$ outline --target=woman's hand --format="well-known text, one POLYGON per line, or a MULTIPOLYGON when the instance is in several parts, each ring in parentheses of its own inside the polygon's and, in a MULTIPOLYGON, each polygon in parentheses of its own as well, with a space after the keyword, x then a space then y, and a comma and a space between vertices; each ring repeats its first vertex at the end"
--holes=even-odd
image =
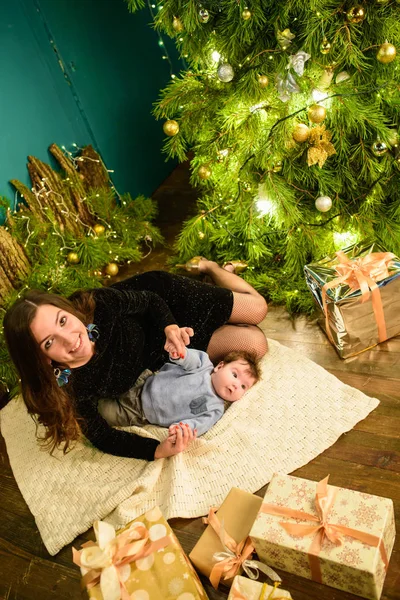
POLYGON ((178 325, 168 325, 164 330, 166 338, 166 342, 164 348, 169 354, 175 358, 184 358, 186 352, 185 347, 190 343, 190 339, 194 334, 193 329, 189 327, 185 327, 179 328, 178 325))
POLYGON ((188 424, 183 423, 178 425, 170 427, 168 438, 161 442, 156 449, 154 456, 155 459, 160 458, 164 458, 178 454, 183 451, 186 450, 189 444, 197 438, 197 430, 192 430, 188 424))

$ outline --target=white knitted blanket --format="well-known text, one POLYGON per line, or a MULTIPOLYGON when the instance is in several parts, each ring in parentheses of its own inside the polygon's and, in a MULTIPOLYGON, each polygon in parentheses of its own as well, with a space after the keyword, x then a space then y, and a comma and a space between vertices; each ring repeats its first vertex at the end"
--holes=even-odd
MULTIPOLYGON (((104 518, 118 528, 155 505, 160 507, 165 517, 195 517, 207 514, 210 505, 220 505, 233 485, 253 493, 269 482, 274 472, 289 473, 308 462, 336 441, 341 434, 351 429, 379 404, 378 400, 344 384, 307 358, 275 341, 269 340, 270 350, 263 360, 263 380, 246 393, 242 400, 232 405, 212 429, 192 444, 189 450, 172 458, 150 462, 107 455, 80 442, 66 457, 57 451, 52 457, 39 449, 35 439, 35 425, 25 409, 21 398, 14 399, 0 413, 1 431, 5 439, 12 469, 23 496, 34 516, 44 543, 50 554, 54 554, 91 526, 94 520, 104 518)), ((131 429, 162 440, 167 430, 149 425, 145 430, 131 429)))

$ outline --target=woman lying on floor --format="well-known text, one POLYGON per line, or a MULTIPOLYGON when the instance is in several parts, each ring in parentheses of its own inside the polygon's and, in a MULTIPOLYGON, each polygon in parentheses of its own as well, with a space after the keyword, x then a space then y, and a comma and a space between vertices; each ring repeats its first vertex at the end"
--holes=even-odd
POLYGON ((19 373, 23 397, 29 413, 46 429, 42 440, 51 452, 62 444, 65 453, 82 434, 99 450, 115 455, 150 460, 176 455, 186 449, 195 436, 189 428, 178 429, 176 437, 161 441, 112 428, 98 412, 98 401, 103 398, 117 399, 130 390, 144 369, 157 370, 167 361, 169 352, 183 353, 185 345, 207 352, 214 364, 232 350, 248 350, 261 357, 267 351, 267 344, 264 334, 257 326, 267 314, 267 305, 263 297, 249 284, 235 274, 206 259, 200 259, 197 265, 198 271, 210 275, 215 285, 160 271, 152 271, 132 277, 108 287, 74 293, 69 299, 39 291, 29 291, 12 305, 4 318, 4 332, 10 355, 19 373))

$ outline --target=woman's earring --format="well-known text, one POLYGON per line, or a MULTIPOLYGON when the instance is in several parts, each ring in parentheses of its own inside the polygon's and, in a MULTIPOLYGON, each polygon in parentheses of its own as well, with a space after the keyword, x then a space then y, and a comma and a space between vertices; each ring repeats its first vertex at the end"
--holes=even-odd
POLYGON ((100 336, 100 334, 96 325, 94 324, 88 324, 86 327, 86 328, 88 332, 88 336, 90 341, 95 342, 100 336))
POLYGON ((69 378, 71 374, 71 370, 68 368, 65 369, 55 368, 53 372, 56 379, 59 387, 61 387, 67 384, 68 384, 69 378))

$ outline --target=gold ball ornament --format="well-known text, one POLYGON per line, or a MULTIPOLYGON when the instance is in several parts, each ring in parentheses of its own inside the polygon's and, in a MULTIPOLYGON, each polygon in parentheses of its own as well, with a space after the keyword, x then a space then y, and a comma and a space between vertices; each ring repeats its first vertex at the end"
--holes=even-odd
POLYGON ((383 64, 388 64, 395 60, 397 52, 396 47, 392 44, 386 42, 381 45, 378 51, 376 56, 377 60, 383 64))
POLYGON ((372 151, 375 156, 380 157, 387 153, 388 151, 388 147, 386 143, 382 141, 378 140, 373 143, 372 147, 372 151))
POLYGON ((328 196, 321 196, 316 199, 315 204, 315 206, 319 212, 327 212, 331 209, 332 205, 332 199, 328 196))
POLYGON ((184 30, 184 28, 183 24, 179 17, 174 17, 173 19, 172 26, 175 32, 180 33, 184 30))
POLYGON ((314 123, 319 123, 323 122, 326 117, 326 109, 324 106, 317 104, 313 104, 315 105, 311 105, 308 109, 308 116, 310 120, 314 123))
POLYGON ((292 136, 295 141, 299 143, 306 142, 310 134, 310 130, 308 126, 306 124, 302 123, 298 123, 295 127, 292 133, 292 136))
POLYGON ((277 173, 281 171, 283 167, 283 163, 281 160, 277 160, 273 163, 272 167, 272 171, 275 173, 277 173))
POLYGON ((67 259, 68 263, 73 264, 77 264, 81 261, 80 260, 78 253, 74 252, 69 252, 67 255, 67 259))
POLYGON ((267 76, 265 75, 259 75, 258 78, 258 82, 261 88, 264 88, 268 86, 269 80, 267 76))
POLYGON ((117 264, 113 262, 111 262, 106 266, 105 271, 107 275, 114 276, 118 274, 119 270, 119 268, 117 264))
POLYGON ((105 232, 105 227, 101 224, 95 224, 93 227, 94 233, 95 231, 96 236, 100 236, 104 234, 105 232))
POLYGON ((352 24, 357 24, 363 22, 366 16, 365 6, 361 5, 355 5, 355 6, 349 9, 346 14, 348 22, 352 24))
POLYGON ((320 46, 320 52, 323 54, 327 54, 330 52, 331 48, 331 44, 327 39, 325 36, 320 46))
POLYGON ((251 11, 246 8, 242 11, 242 19, 246 21, 250 19, 252 15, 251 11))
POLYGON ((198 175, 201 179, 206 180, 212 175, 212 171, 211 170, 208 166, 204 165, 203 165, 199 167, 198 171, 198 175))
POLYGON ((176 135, 179 131, 179 125, 177 121, 173 120, 168 120, 164 122, 163 126, 163 130, 166 135, 171 137, 176 135))

